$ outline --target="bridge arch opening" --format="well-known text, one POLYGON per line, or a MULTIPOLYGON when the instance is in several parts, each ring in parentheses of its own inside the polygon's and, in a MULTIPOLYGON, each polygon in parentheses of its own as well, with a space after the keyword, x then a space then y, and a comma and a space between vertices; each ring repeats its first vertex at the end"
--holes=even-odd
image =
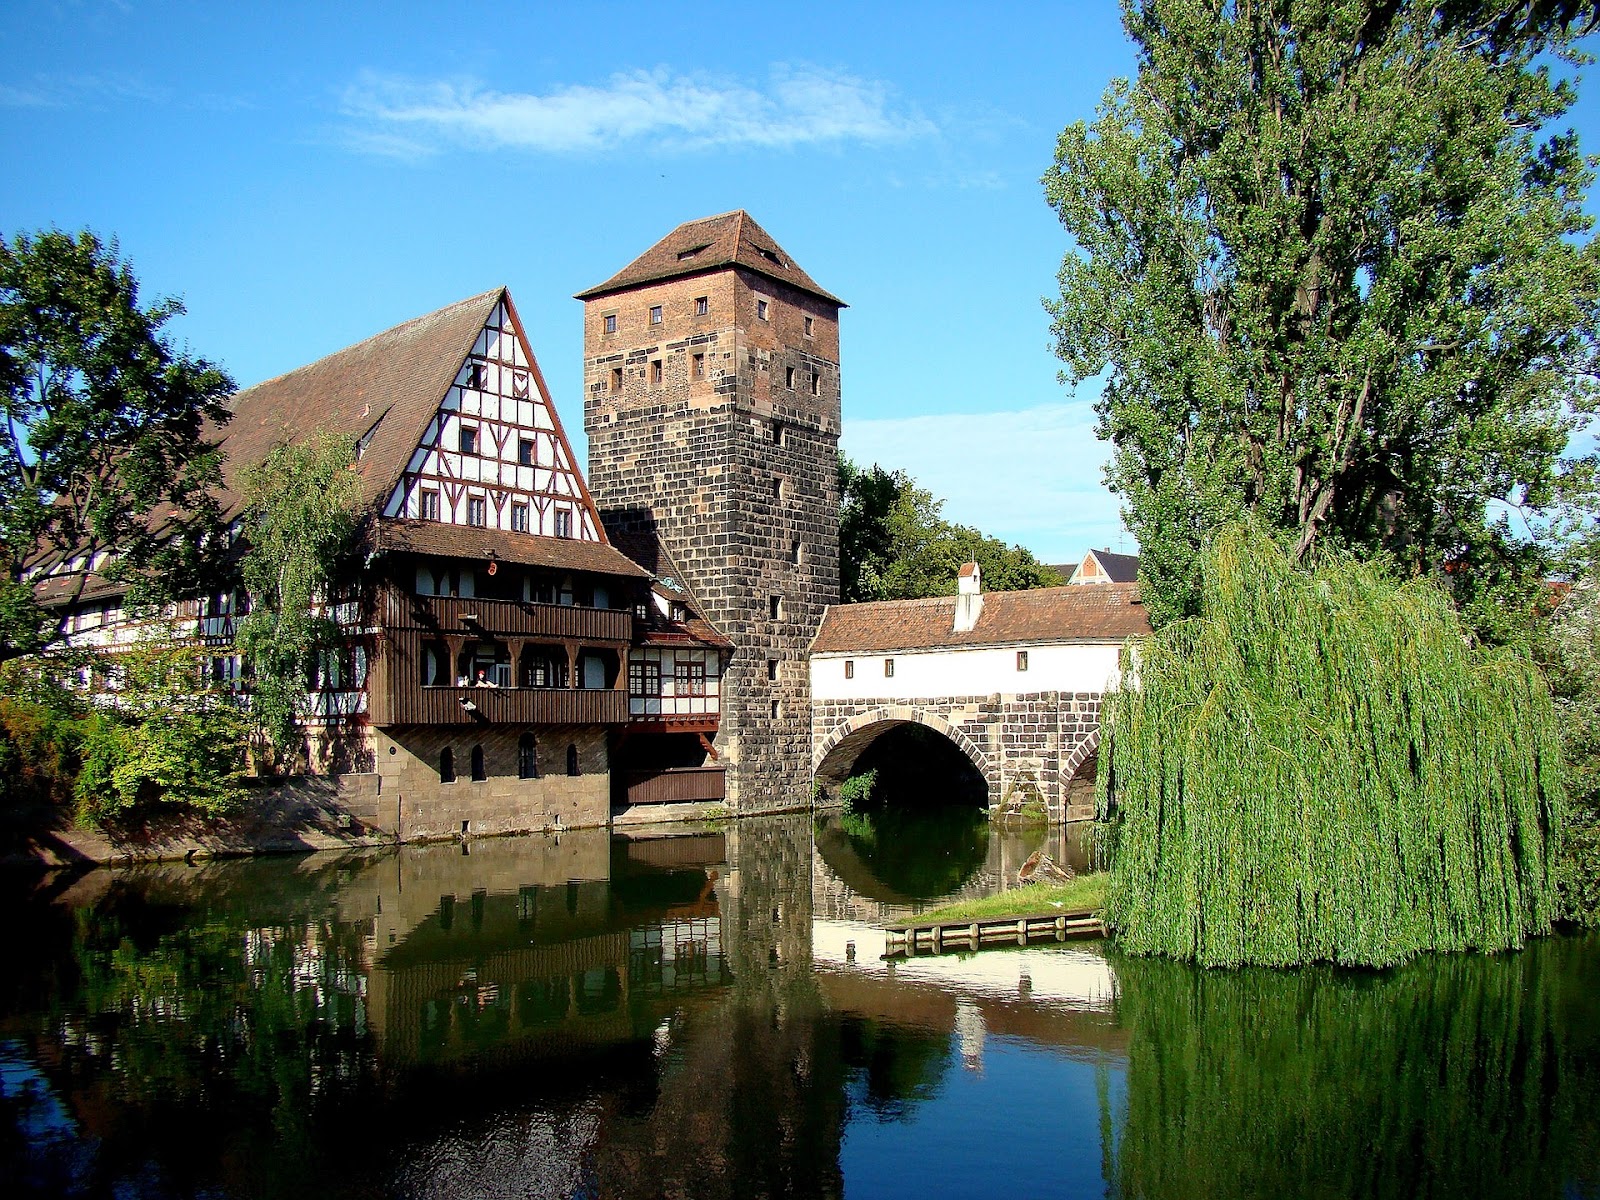
POLYGON ((943 807, 953 805, 988 808, 989 785, 981 752, 957 731, 901 717, 873 716, 846 730, 826 748, 815 770, 816 781, 833 796, 850 777, 877 772, 871 802, 874 807, 943 807))

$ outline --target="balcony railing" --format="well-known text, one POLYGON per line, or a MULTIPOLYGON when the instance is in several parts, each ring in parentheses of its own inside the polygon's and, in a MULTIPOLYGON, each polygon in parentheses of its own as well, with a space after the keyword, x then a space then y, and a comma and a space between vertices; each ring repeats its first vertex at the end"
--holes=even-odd
POLYGON ((372 722, 381 725, 577 724, 620 724, 628 721, 627 693, 613 689, 432 687, 398 684, 385 695, 374 695, 371 706, 372 722))
POLYGON ((719 801, 725 799, 725 768, 719 765, 688 768, 673 768, 650 771, 629 771, 622 775, 622 795, 627 804, 641 804, 704 801, 719 801))
POLYGON ((392 627, 416 627, 441 633, 519 635, 594 643, 624 644, 631 641, 634 617, 632 611, 489 599, 416 595, 389 592, 387 622, 392 627))

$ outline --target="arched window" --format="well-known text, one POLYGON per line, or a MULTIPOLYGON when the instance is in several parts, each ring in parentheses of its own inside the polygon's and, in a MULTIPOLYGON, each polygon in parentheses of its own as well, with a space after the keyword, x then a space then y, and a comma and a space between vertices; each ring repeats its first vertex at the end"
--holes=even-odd
POLYGON ((526 779, 538 778, 537 750, 534 735, 530 733, 524 733, 519 740, 518 749, 518 770, 519 778, 526 779))
POLYGON ((482 744, 473 745, 470 758, 471 770, 471 780, 476 781, 484 781, 486 777, 484 763, 484 754, 482 744))
POLYGON ((569 744, 566 754, 567 760, 567 774, 570 776, 576 776, 580 775, 578 750, 575 744, 569 744))
POLYGON ((439 757, 439 772, 440 782, 446 784, 455 782, 455 772, 453 760, 453 750, 447 746, 441 750, 439 757))

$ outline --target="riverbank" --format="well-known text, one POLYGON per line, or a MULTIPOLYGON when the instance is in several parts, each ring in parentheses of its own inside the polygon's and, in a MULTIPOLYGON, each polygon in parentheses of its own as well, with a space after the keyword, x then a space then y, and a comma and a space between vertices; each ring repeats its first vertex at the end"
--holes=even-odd
POLYGON ((1095 872, 1078 876, 1069 882, 1058 885, 1030 885, 975 899, 962 901, 918 914, 916 924, 920 926, 954 921, 1040 914, 1057 908, 1067 911, 1098 911, 1103 907, 1109 875, 1105 872, 1095 872))
POLYGON ((195 814, 167 814, 128 829, 79 827, 67 810, 53 808, 6 812, 0 819, 0 866, 54 868, 94 865, 118 866, 142 862, 189 861, 376 847, 395 844, 393 837, 362 825, 333 802, 263 788, 237 816, 216 819, 195 814))

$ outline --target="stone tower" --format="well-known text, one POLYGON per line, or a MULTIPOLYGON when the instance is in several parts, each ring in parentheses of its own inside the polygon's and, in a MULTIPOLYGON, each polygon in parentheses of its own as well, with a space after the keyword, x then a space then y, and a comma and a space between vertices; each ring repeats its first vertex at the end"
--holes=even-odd
POLYGON ((585 427, 589 443, 589 484, 608 531, 657 540, 711 618, 736 647, 722 680, 721 721, 714 751, 728 767, 728 805, 746 813, 809 803, 809 690, 806 652, 826 606, 839 599, 837 448, 841 421, 838 314, 844 303, 818 286, 750 216, 738 211, 682 224, 608 281, 578 295, 585 305, 585 427))

